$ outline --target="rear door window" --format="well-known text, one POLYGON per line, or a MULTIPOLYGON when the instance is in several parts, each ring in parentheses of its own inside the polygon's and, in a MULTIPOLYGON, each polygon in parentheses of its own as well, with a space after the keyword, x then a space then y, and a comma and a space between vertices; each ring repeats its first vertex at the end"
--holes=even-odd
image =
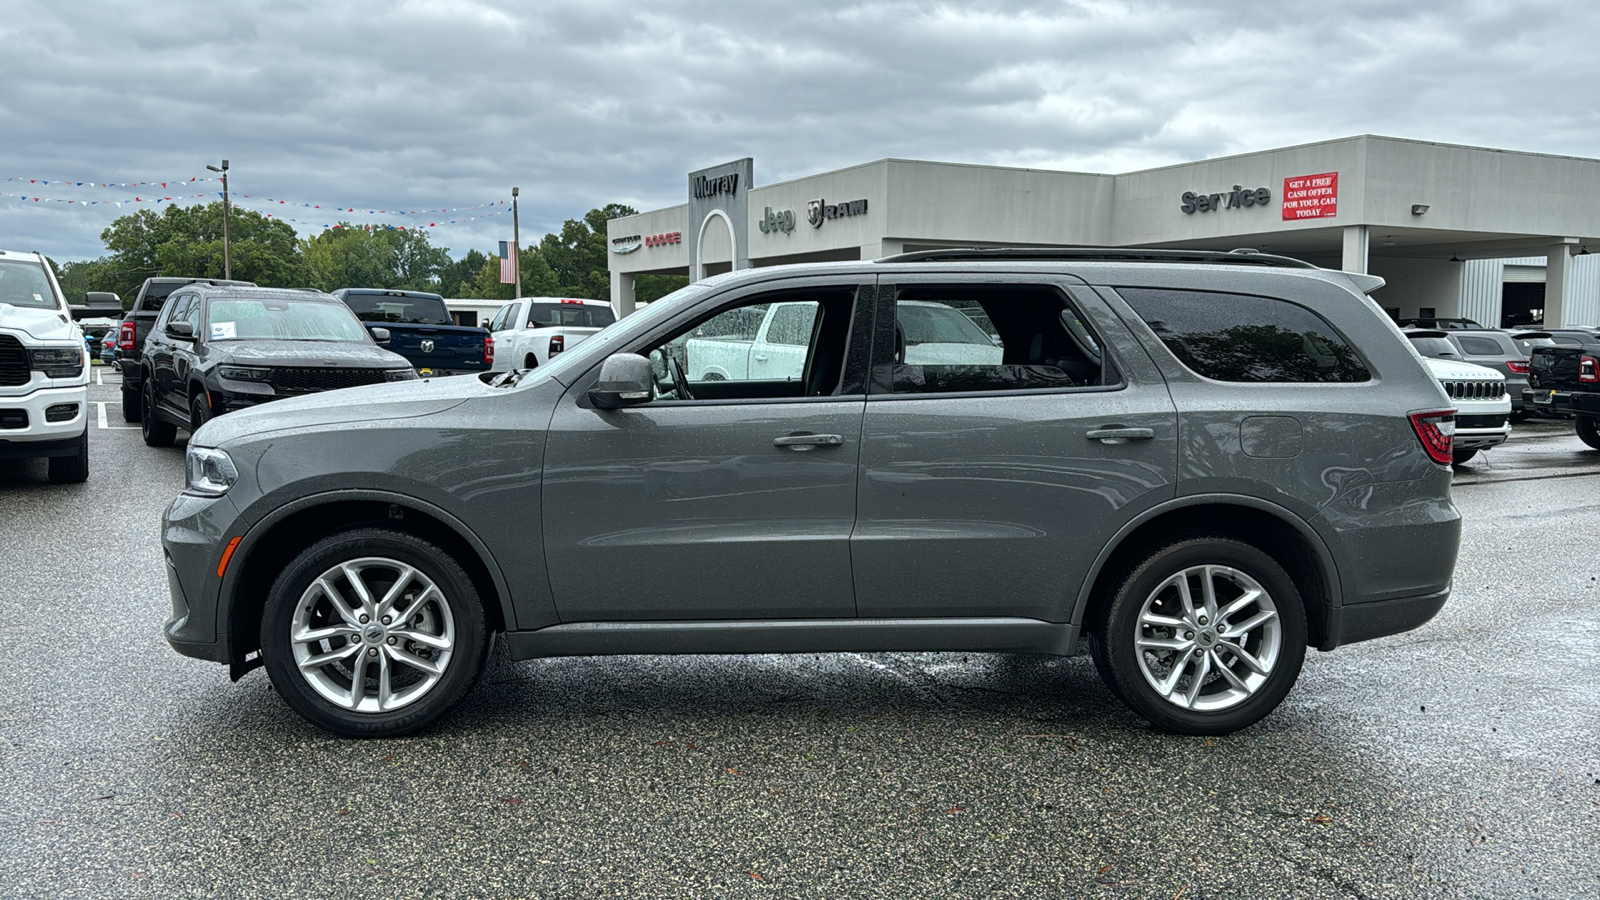
POLYGON ((1370 370, 1351 344, 1317 313, 1289 301, 1261 296, 1175 289, 1120 288, 1119 293, 1186 368, 1206 378, 1228 382, 1259 383, 1351 383, 1371 380, 1370 370))

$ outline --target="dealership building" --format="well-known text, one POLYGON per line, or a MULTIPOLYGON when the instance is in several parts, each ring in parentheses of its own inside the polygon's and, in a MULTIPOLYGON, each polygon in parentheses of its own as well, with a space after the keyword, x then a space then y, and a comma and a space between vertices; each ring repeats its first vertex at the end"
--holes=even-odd
POLYGON ((962 247, 1087 246, 1226 250, 1248 248, 1304 259, 1320 266, 1381 275, 1388 284, 1373 296, 1395 317, 1463 316, 1488 325, 1600 325, 1600 160, 1461 146, 1367 135, 1113 175, 889 159, 773 184, 755 186, 753 160, 748 158, 689 173, 687 203, 608 222, 612 301, 622 315, 633 310, 635 278, 642 274, 684 274, 695 280, 733 269, 812 261, 872 259, 909 251, 962 247))

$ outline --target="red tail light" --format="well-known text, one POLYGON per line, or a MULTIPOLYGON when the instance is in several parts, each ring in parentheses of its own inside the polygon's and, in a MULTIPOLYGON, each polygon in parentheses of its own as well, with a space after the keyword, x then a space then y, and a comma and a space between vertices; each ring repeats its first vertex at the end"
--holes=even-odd
POLYGON ((1600 383, 1600 360, 1590 356, 1584 356, 1580 358, 1578 379, 1580 383, 1600 383))
POLYGON ((555 335, 550 338, 547 357, 552 357, 560 353, 564 350, 564 335, 555 335))
POLYGON ((1506 365, 1511 372, 1519 374, 1528 374, 1530 367, 1529 362, 1525 361, 1508 360, 1506 365))
POLYGON ((121 323, 118 334, 117 347, 119 351, 127 351, 131 352, 134 348, 135 337, 136 333, 134 323, 130 321, 121 323))
POLYGON ((483 360, 486 365, 492 365, 494 360, 494 339, 487 335, 484 339, 483 356, 483 360))
POLYGON ((1432 460, 1443 465, 1451 465, 1453 461, 1453 439, 1456 410, 1449 409, 1426 412, 1414 413, 1409 416, 1412 426, 1425 451, 1432 460))

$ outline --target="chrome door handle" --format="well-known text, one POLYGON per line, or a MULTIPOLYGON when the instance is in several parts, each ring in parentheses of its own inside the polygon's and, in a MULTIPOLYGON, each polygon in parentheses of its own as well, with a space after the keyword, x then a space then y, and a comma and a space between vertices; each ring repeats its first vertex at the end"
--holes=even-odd
POLYGON ((794 434, 775 438, 773 446, 791 448, 797 451, 806 451, 816 447, 833 447, 842 445, 843 441, 842 435, 834 434, 794 434))
POLYGON ((1123 444, 1132 441, 1152 440, 1156 434, 1152 428, 1115 426, 1094 429, 1087 432, 1086 437, 1091 440, 1097 440, 1107 444, 1123 444))

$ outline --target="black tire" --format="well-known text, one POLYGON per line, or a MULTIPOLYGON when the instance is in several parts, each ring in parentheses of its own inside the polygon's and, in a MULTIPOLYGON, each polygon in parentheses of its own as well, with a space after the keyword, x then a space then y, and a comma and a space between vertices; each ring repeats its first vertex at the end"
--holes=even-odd
MULTIPOLYGON (((269 592, 261 624, 261 645, 266 667, 275 689, 297 713, 324 730, 348 737, 392 737, 411 733, 426 727, 451 710, 476 682, 486 661, 490 636, 481 601, 468 575, 456 561, 436 545, 404 532, 368 527, 333 534, 311 545, 286 567, 269 592), (304 621, 308 627, 343 626, 331 601, 313 585, 341 563, 378 559, 413 567, 421 578, 433 582, 443 597, 443 613, 436 605, 422 610, 412 622, 380 623, 386 635, 368 635, 382 610, 366 609, 368 621, 352 624, 364 632, 302 644, 302 653, 334 656, 354 645, 353 661, 362 659, 362 682, 364 688, 395 667, 409 653, 432 661, 444 651, 432 651, 401 636, 399 645, 389 644, 399 634, 454 635, 438 679, 396 709, 360 711, 348 707, 352 697, 357 705, 376 695, 354 692, 353 670, 342 661, 303 670, 291 633, 303 600, 308 606, 304 621), (322 690, 349 691, 345 706, 325 696, 311 680, 321 678, 322 690), (412 630, 386 633, 415 624, 412 630), (419 621, 424 612, 433 618, 419 621)), ((377 599, 383 595, 371 589, 387 590, 383 576, 398 569, 379 562, 357 572, 378 571, 368 590, 377 599)), ((348 580, 338 587, 340 575, 332 575, 336 591, 353 596, 348 580)), ((419 677, 416 684, 426 680, 420 669, 404 668, 397 671, 419 677)))
POLYGON ((1576 434, 1589 448, 1600 449, 1600 424, 1595 417, 1587 416, 1576 416, 1576 434))
POLYGON ((536 355, 532 353, 527 353, 524 358, 523 363, 523 368, 529 370, 537 368, 539 364, 536 355))
POLYGON ((139 391, 125 382, 121 390, 121 400, 123 421, 128 423, 139 422, 141 418, 141 396, 139 391))
POLYGON ((73 456, 51 457, 48 464, 48 478, 51 483, 81 483, 87 480, 89 472, 89 460, 88 429, 86 425, 84 433, 79 437, 77 453, 73 456))
POLYGON ((152 381, 147 377, 143 382, 141 393, 141 411, 140 416, 142 436, 147 445, 153 447, 169 447, 174 443, 176 435, 175 426, 159 418, 156 408, 152 381))
POLYGON ((190 430, 191 436, 213 417, 213 413, 207 392, 202 390, 191 399, 190 408, 190 430))
MULTIPOLYGON (((1275 560, 1254 546, 1223 536, 1193 536, 1158 546, 1127 570, 1101 607, 1092 628, 1091 648, 1097 668, 1109 687, 1134 711, 1162 730, 1184 734, 1219 735, 1234 732, 1260 721, 1280 704, 1299 676, 1307 644, 1307 623, 1302 599, 1291 578, 1275 560), (1205 566, 1220 566, 1253 582, 1265 592, 1265 603, 1251 603, 1231 615, 1260 615, 1270 605, 1276 609, 1275 656, 1263 675, 1250 672, 1243 659, 1213 638, 1221 619, 1205 616, 1207 626, 1192 631, 1139 624, 1147 598, 1154 614, 1165 615, 1178 608, 1177 587, 1165 585, 1178 574, 1205 566), (1230 703, 1233 688, 1219 670, 1201 676, 1194 697, 1196 704, 1216 703, 1215 709, 1190 709, 1164 696, 1150 680, 1161 678, 1161 665, 1172 678, 1171 695, 1186 682, 1193 688, 1200 665, 1208 672, 1215 661, 1251 689, 1230 703), (1169 651, 1164 660, 1157 651, 1141 651, 1135 643, 1142 639, 1192 645, 1200 656, 1191 658, 1189 649, 1169 651)), ((1260 662, 1274 655, 1265 636, 1270 620, 1243 636, 1238 648, 1260 662)), ((1242 587, 1238 593, 1216 594, 1216 607, 1225 611, 1228 602, 1244 596, 1242 587)), ((1225 584, 1240 588, 1229 573, 1219 573, 1225 584)), ((1196 576, 1184 577, 1193 594, 1196 576)))
POLYGON ((1524 407, 1523 409, 1514 409, 1510 414, 1509 421, 1514 424, 1522 423, 1527 421, 1534 415, 1524 407))
POLYGON ((1467 449, 1454 450, 1452 458, 1453 465, 1461 465, 1473 459, 1478 453, 1480 448, 1471 448, 1467 449))

